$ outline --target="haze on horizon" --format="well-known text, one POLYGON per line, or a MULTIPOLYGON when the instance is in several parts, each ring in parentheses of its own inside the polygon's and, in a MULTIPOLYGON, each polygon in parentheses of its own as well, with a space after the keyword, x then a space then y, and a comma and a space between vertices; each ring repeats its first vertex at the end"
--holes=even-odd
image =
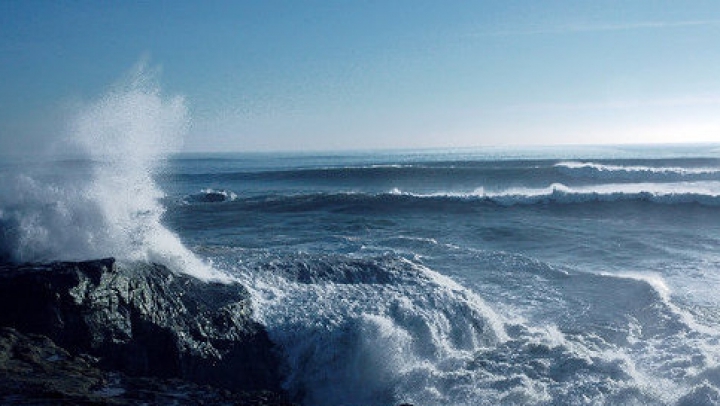
POLYGON ((104 3, 89 1, 67 2, 30 0, 0 2, 0 152, 27 153, 54 142, 63 134, 67 112, 85 100, 95 98, 143 57, 162 67, 161 84, 166 95, 184 95, 193 121, 184 151, 336 150, 398 148, 448 148, 517 145, 720 142, 720 1, 478 1, 474 2, 417 0, 337 2, 315 1, 167 1, 104 3))

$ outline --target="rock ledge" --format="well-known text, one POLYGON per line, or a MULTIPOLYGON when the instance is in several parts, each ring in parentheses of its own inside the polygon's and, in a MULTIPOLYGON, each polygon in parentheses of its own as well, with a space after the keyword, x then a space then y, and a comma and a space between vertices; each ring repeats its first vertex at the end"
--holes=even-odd
POLYGON ((97 366, 106 371, 118 371, 127 376, 178 379, 200 385, 206 384, 235 391, 265 391, 280 393, 279 361, 272 343, 263 327, 252 319, 252 308, 247 290, 240 284, 207 283, 187 275, 176 273, 159 264, 121 263, 109 259, 81 262, 61 262, 49 264, 0 265, 0 326, 12 328, 23 334, 34 334, 46 337, 73 356, 85 354, 97 359, 97 366))

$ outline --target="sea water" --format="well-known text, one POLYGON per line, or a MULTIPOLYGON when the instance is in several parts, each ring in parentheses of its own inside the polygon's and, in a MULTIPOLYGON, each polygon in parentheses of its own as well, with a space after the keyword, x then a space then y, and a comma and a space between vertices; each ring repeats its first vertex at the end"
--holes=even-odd
POLYGON ((529 404, 714 404, 720 403, 720 300, 716 294, 720 283, 720 150, 711 146, 609 147, 567 149, 377 152, 356 153, 183 155, 173 158, 161 182, 167 191, 165 223, 179 234, 193 252, 245 282, 254 293, 257 318, 264 323, 285 357, 286 388, 309 405, 389 405, 406 402, 422 405, 529 404))
POLYGON ((240 280, 253 294, 255 317, 265 325, 283 360, 284 388, 304 405, 493 405, 500 404, 695 405, 720 404, 720 148, 716 146, 611 146, 597 147, 267 154, 177 154, 177 140, 187 128, 187 109, 182 98, 164 95, 142 70, 124 79, 105 95, 83 107, 70 121, 73 157, 6 159, 0 164, 0 259, 18 262, 91 259, 104 256, 161 262, 204 279, 240 280))

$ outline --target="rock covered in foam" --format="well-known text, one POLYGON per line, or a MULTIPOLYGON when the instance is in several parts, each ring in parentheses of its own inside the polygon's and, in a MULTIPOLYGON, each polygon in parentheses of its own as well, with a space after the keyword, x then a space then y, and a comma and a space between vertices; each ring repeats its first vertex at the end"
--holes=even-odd
POLYGON ((113 259, 83 262, 63 262, 44 265, 0 265, 0 325, 14 328, 25 333, 43 334, 73 354, 86 353, 99 358, 101 366, 133 375, 175 378, 237 390, 280 390, 279 363, 272 344, 262 326, 253 320, 249 293, 241 284, 207 283, 186 275, 174 273, 162 265, 135 263, 131 264, 117 263, 113 259))

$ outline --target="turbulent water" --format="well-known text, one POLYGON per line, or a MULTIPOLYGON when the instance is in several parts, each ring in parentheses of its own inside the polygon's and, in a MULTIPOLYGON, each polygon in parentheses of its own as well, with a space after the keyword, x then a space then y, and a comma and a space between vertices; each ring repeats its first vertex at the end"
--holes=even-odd
POLYGON ((405 402, 421 405, 532 404, 717 404, 720 400, 720 249, 720 150, 706 147, 548 149, 532 151, 416 152, 303 155, 186 155, 174 159, 162 182, 168 192, 166 222, 194 252, 249 284, 256 299, 257 315, 283 350, 287 364, 287 388, 309 405, 389 405, 405 402))
POLYGON ((64 159, 43 157, 41 147, 35 155, 22 158, 8 157, 0 161, 0 260, 7 259, 19 262, 61 260, 77 260, 114 256, 130 260, 157 261, 206 279, 223 279, 222 275, 185 248, 177 235, 161 224, 161 218, 165 210, 160 201, 164 195, 153 177, 162 165, 166 156, 179 148, 189 120, 184 100, 180 97, 168 97, 161 94, 154 74, 141 64, 119 81, 103 96, 82 106, 68 121, 67 149, 71 151, 64 159))
POLYGON ((386 152, 334 154, 243 154, 167 156, 179 146, 174 142, 188 124, 183 99, 164 96, 141 71, 82 109, 70 122, 77 157, 50 161, 5 159, 0 166, 0 259, 23 262, 115 256, 125 259, 158 261, 204 278, 235 278, 247 284, 255 299, 255 312, 283 353, 286 390, 306 405, 494 405, 498 404, 699 405, 720 403, 720 168, 720 148, 711 146, 575 148, 569 149, 386 152))

